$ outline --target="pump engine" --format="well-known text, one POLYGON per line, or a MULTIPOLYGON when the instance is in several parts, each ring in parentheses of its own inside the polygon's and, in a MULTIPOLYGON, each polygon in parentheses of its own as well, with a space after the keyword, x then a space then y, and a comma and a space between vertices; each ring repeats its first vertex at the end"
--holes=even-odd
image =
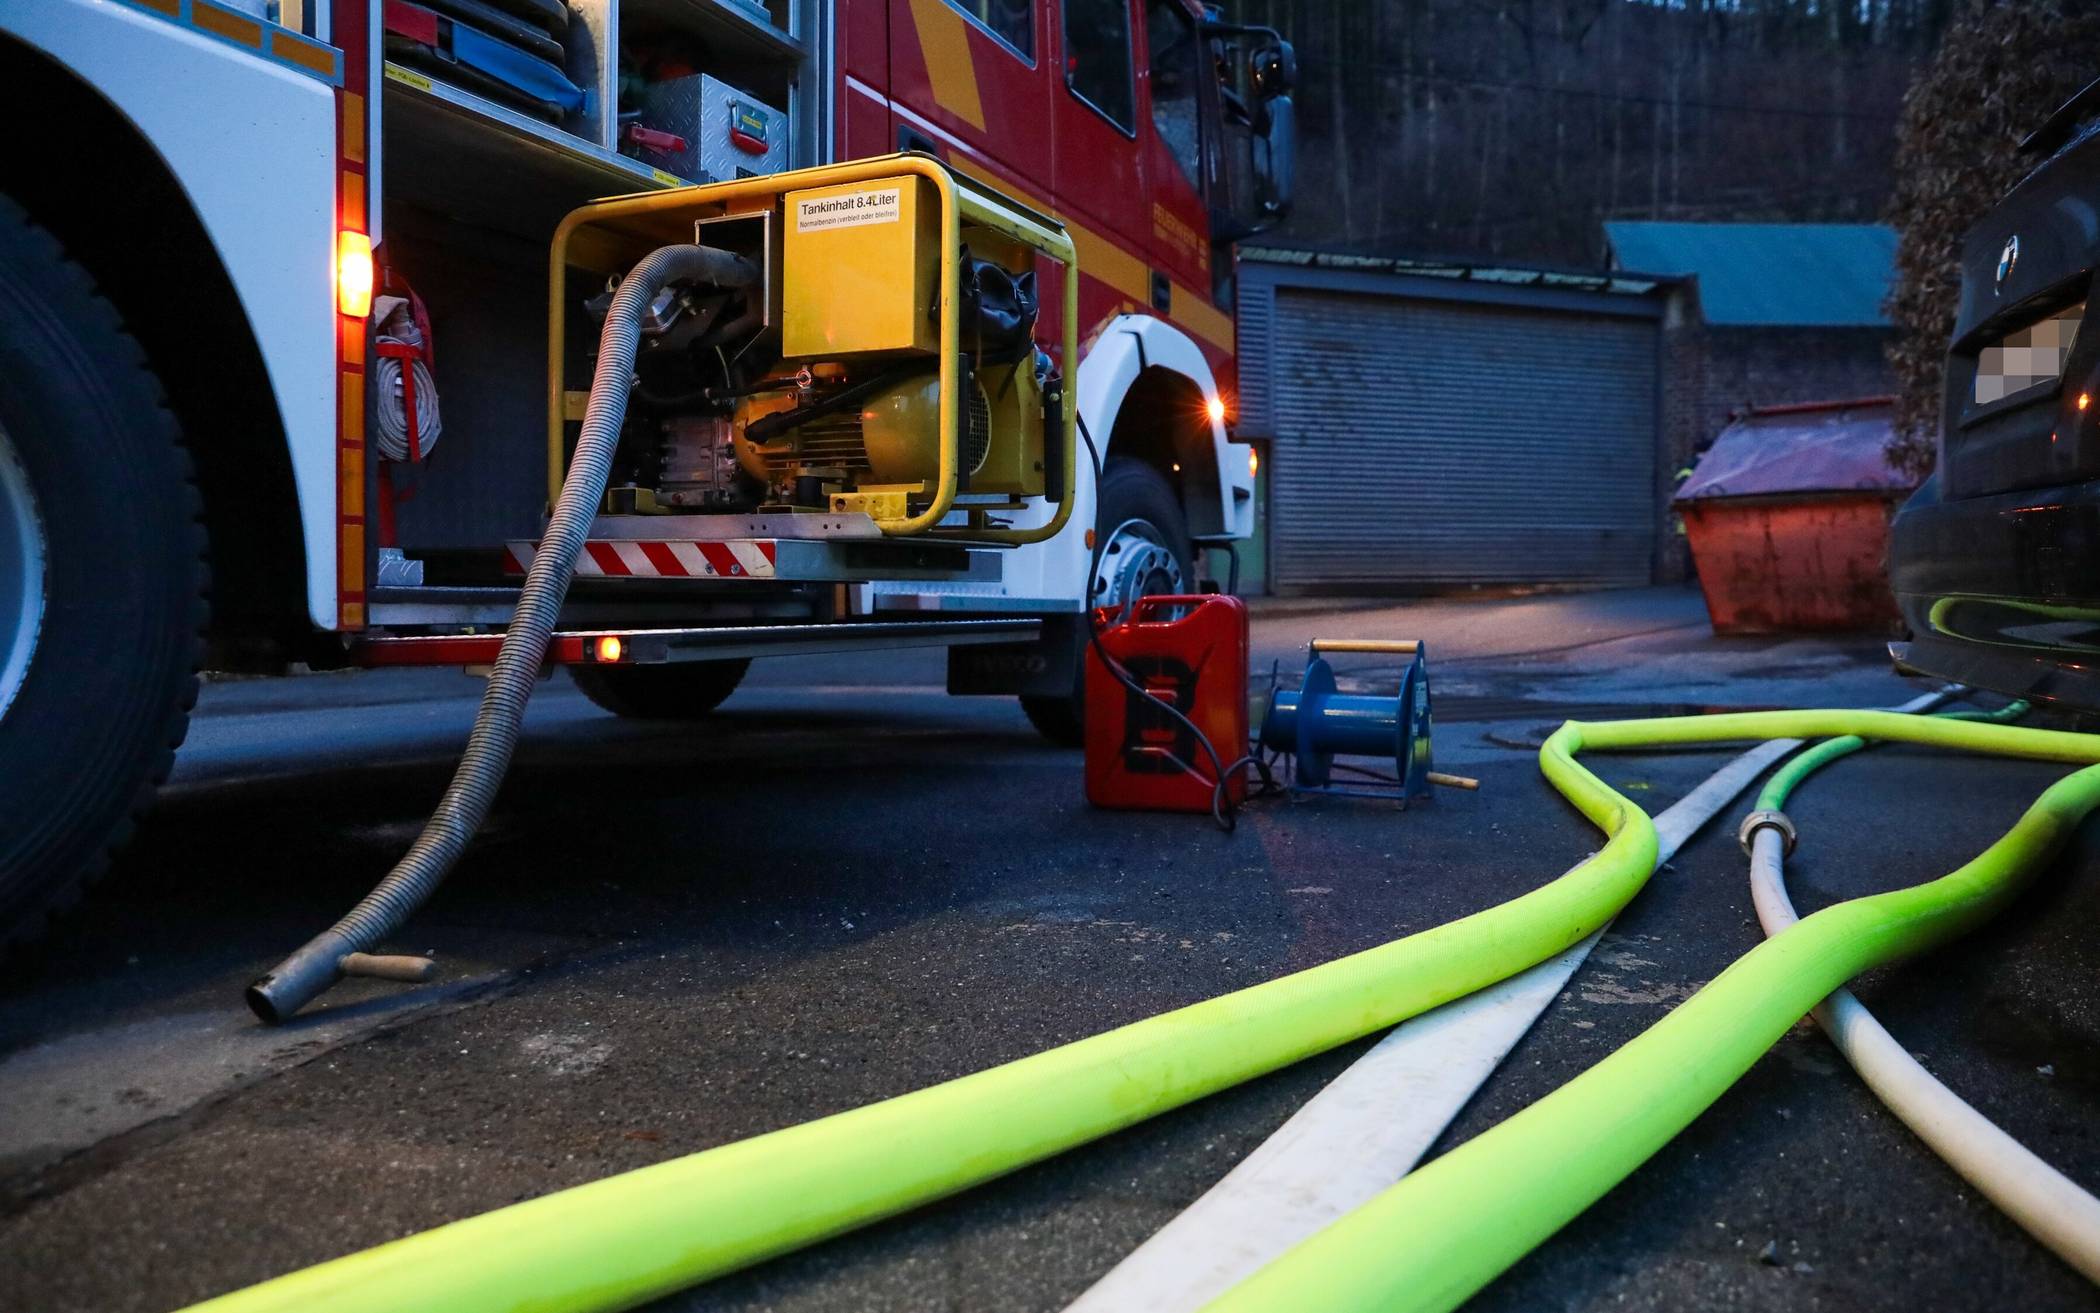
MULTIPOLYGON (((609 266, 604 290, 582 304, 592 328, 602 318, 625 266, 676 227, 699 243, 738 253, 762 271, 760 282, 746 289, 672 288, 656 299, 644 323, 625 426, 604 510, 614 514, 762 513, 864 515, 885 533, 1004 529, 998 518, 1044 498, 1068 506, 1070 455, 1059 366, 1036 338, 1042 317, 1035 264, 1040 253, 1069 263, 1069 243, 1055 222, 911 158, 916 172, 801 188, 795 182, 822 169, 602 203, 573 214, 556 240, 568 264, 609 266), (958 223, 944 235, 942 183, 960 198, 958 223), (952 390, 954 447, 945 454, 944 388, 952 390), (944 347, 943 296, 955 302, 944 347), (652 203, 643 215, 617 213, 637 200, 652 203)), ((564 386, 563 418, 578 410, 573 391, 564 386)))

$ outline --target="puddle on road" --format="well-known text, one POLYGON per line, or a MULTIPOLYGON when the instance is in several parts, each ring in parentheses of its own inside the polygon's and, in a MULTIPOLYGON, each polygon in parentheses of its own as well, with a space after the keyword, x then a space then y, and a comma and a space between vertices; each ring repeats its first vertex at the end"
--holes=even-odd
POLYGON ((602 1066, 612 1053, 612 1044, 574 1033, 544 1032, 525 1037, 519 1044, 520 1050, 533 1065, 555 1076, 569 1076, 586 1074, 602 1066))
POLYGON ((9 1111, 0 1121, 0 1174, 10 1191, 20 1188, 35 1172, 68 1155, 161 1118, 175 1115, 259 1078, 296 1067, 328 1051, 380 1029, 435 1015, 502 985, 511 977, 507 970, 484 971, 419 989, 321 1008, 283 1027, 263 1027, 239 1004, 155 1016, 60 1036, 15 1052, 0 1061, 0 1107, 9 1111))

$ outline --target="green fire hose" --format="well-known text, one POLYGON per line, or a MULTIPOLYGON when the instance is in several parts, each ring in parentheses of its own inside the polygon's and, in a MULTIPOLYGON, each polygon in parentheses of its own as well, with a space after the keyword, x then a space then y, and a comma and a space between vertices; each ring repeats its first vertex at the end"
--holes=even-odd
MULTIPOLYGON (((1823 741, 1799 752, 1774 771, 1759 793, 1755 806, 1759 812, 1782 812, 1793 791, 1810 775, 1835 760, 1862 750, 1870 745, 1868 740, 1858 735, 1847 735, 1823 741)), ((2017 700, 1994 710, 1962 710, 1933 712, 1934 719, 1979 721, 1997 724, 2011 723, 2026 715, 2031 708, 2029 703, 2017 700)))
POLYGON ((1814 1005, 1861 971, 1929 948, 1978 925, 2009 901, 2100 801, 2100 736, 1880 712, 1775 712, 1586 725, 1571 722, 1554 736, 1566 752, 1748 738, 1847 736, 1918 743, 1974 752, 2090 765, 2048 788, 2003 837, 1951 875, 1911 888, 1850 900, 1815 913, 1757 946, 1649 1030, 1547 1097, 1430 1163, 1301 1244, 1208 1306, 1215 1311, 1300 1309, 1410 1311, 1453 1309, 1611 1189, 1697 1117, 1814 1005))
MULTIPOLYGON (((1813 1010, 1818 1024, 1876 1097, 1928 1147, 2011 1220, 2093 1282, 2100 1283, 2100 1199, 2048 1163, 1941 1082, 1846 989, 1838 989, 1813 1010)), ((1799 919, 1786 890, 1785 865, 1792 825, 1783 812, 1791 791, 1814 769, 1865 746, 1858 738, 1833 739, 1799 754, 1770 780, 1741 832, 1749 859, 1750 885, 1758 918, 1768 936, 1782 933, 1799 919)), ((2017 701, 1996 712, 1958 712, 1942 714, 2007 721, 2018 719, 2028 704, 2017 701)))
MULTIPOLYGON (((2100 737, 1926 720, 1886 712, 1753 713, 1562 727, 1540 751, 1542 772, 1608 839, 1599 852, 1554 881, 1496 907, 1361 953, 913 1093, 527 1201, 299 1271, 195 1306, 197 1313, 397 1313, 511 1310, 557 1313, 621 1309, 922 1205, 1424 1012, 1523 970, 1581 940, 1613 916, 1644 884, 1655 863, 1656 835, 1648 815, 1574 760, 1581 749, 1857 734, 2060 761, 2100 762, 2100 737)), ((1985 857, 1935 885, 1831 908, 1761 947, 1621 1055, 1639 1070, 1599 1069, 1496 1131, 1525 1137, 1511 1153, 1454 1151, 1226 1296, 1235 1307, 1450 1307, 1571 1217, 1679 1129, 1822 995, 1865 966, 1956 933, 2004 899, 2016 870, 2050 850, 2100 796, 2100 773, 2085 772, 2056 787, 1985 857), (1645 1064, 1658 1050, 1667 1077, 1645 1064)))

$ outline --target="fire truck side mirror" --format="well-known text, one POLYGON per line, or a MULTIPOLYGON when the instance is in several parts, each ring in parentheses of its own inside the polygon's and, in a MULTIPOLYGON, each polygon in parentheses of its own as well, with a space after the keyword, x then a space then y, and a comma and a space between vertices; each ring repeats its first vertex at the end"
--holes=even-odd
POLYGON ((1201 29, 1210 40, 1218 72, 1217 104, 1220 132, 1218 183, 1211 194, 1213 239, 1236 241, 1277 224, 1290 211, 1294 185, 1296 144, 1295 109, 1290 95, 1297 84, 1298 69, 1294 46, 1272 27, 1224 22, 1213 14, 1201 29))
POLYGON ((1256 198, 1266 222, 1279 222, 1289 213, 1293 197, 1295 174, 1295 107, 1289 95, 1280 95, 1267 104, 1267 130, 1255 145, 1256 163, 1256 198))
POLYGON ((1298 67, 1292 42, 1278 38, 1274 43, 1256 47, 1249 55, 1249 74, 1252 87, 1261 99, 1271 101, 1288 96, 1296 90, 1298 67))

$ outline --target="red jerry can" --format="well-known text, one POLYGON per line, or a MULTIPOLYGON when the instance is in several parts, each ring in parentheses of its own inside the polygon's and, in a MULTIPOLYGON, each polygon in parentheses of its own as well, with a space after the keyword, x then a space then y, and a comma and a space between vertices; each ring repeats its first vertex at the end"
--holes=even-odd
MULTIPOLYGON (((1099 646, 1145 690, 1181 711, 1208 738, 1221 763, 1228 767, 1248 751, 1249 626, 1241 599, 1226 595, 1148 596, 1137 601, 1121 621, 1100 631, 1099 646)), ((1211 812, 1217 770, 1190 727, 1126 686, 1104 665, 1100 651, 1090 643, 1086 654, 1085 782, 1088 801, 1103 808, 1211 812)), ((1235 803, 1245 796, 1244 772, 1233 772, 1228 788, 1235 803)))

